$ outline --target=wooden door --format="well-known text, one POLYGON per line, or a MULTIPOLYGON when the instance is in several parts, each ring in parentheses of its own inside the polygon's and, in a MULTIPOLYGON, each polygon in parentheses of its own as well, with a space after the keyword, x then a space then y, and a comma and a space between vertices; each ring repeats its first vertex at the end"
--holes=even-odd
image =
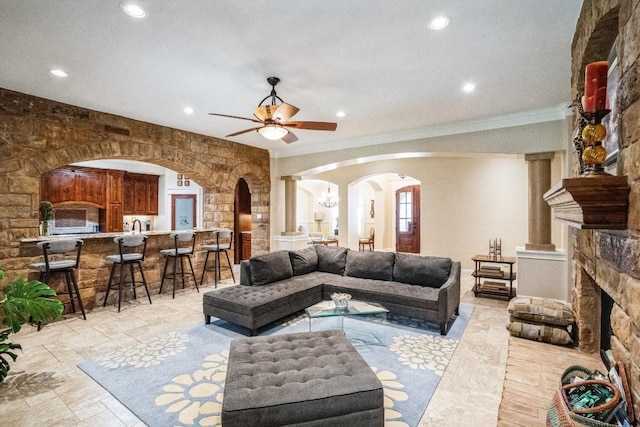
POLYGON ((239 264, 241 260, 251 257, 251 234, 248 235, 248 245, 245 246, 243 232, 250 232, 252 228, 251 203, 251 194, 247 183, 242 177, 236 183, 234 199, 234 234, 235 238, 234 247, 234 263, 239 264))
POLYGON ((401 188, 396 191, 396 252, 420 253, 420 185, 414 185, 401 188))
POLYGON ((171 219, 171 224, 172 230, 192 230, 196 225, 197 196, 194 194, 187 195, 171 195, 171 210, 172 214, 171 219))

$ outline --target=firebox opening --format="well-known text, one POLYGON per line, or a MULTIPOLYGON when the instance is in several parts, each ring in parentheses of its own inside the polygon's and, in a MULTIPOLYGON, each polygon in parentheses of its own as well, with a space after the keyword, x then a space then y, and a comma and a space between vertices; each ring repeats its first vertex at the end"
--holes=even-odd
POLYGON ((611 347, 611 339, 612 333, 611 318, 611 314, 614 302, 612 298, 603 290, 601 288, 601 303, 600 330, 600 349, 603 351, 609 350, 611 347))

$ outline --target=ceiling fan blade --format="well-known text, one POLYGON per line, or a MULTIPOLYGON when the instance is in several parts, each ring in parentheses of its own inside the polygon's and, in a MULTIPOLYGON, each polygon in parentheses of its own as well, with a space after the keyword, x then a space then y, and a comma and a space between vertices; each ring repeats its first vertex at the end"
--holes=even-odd
POLYGON ((290 127, 298 129, 316 130, 331 131, 335 131, 337 127, 337 123, 324 122, 302 121, 295 122, 291 122, 283 123, 281 124, 286 127, 290 127))
POLYGON ((237 132, 224 136, 226 137, 231 137, 236 136, 253 131, 255 131, 263 127, 264 126, 260 126, 258 127, 247 129, 237 132))
POLYGON ((282 123, 288 120, 296 114, 299 110, 298 108, 290 104, 284 103, 279 106, 275 112, 273 118, 282 123))
POLYGON ((256 118, 263 122, 267 120, 271 120, 274 114, 278 107, 278 105, 272 105, 263 105, 256 108, 253 113, 256 118))
POLYGON ((223 117, 232 118, 238 119, 251 121, 257 123, 262 123, 262 122, 251 118, 247 118, 243 117, 230 115, 215 113, 209 113, 209 115, 219 116, 223 117))
POLYGON ((281 140, 289 144, 290 143, 296 142, 298 139, 293 133, 289 131, 281 140))

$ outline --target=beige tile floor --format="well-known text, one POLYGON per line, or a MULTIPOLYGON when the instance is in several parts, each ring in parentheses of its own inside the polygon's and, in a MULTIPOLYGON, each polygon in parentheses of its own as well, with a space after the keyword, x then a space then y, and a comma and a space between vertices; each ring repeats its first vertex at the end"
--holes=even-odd
MULTIPOLYGON (((10 375, 0 386, 0 425, 13 426, 144 426, 142 422, 105 390, 75 366, 79 361, 96 357, 202 321, 202 296, 210 287, 202 289, 200 294, 190 289, 177 292, 175 300, 168 295, 152 295, 153 304, 149 305, 145 298, 125 304, 119 314, 115 307, 97 308, 89 313, 86 321, 74 315, 48 325, 40 332, 28 325, 13 339, 24 347, 16 363, 12 364, 10 375)), ((474 297, 470 290, 473 281, 468 271, 463 273, 463 301, 475 305, 474 312, 446 371, 421 421, 419 426, 497 426, 499 419, 513 412, 510 405, 501 406, 510 342, 505 326, 508 319, 506 302, 474 297)), ((544 353, 549 345, 533 343, 526 351, 544 353)), ((501 422, 500 425, 521 425, 501 422)), ((524 360, 525 367, 532 362, 524 360)))

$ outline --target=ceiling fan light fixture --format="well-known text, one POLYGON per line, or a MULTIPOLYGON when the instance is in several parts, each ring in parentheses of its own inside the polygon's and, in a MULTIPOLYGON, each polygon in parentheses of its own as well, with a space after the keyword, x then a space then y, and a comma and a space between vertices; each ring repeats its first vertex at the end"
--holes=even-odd
POLYGON ((283 127, 279 125, 266 125, 258 129, 258 133, 267 139, 272 140, 277 140, 283 138, 289 131, 283 127))

